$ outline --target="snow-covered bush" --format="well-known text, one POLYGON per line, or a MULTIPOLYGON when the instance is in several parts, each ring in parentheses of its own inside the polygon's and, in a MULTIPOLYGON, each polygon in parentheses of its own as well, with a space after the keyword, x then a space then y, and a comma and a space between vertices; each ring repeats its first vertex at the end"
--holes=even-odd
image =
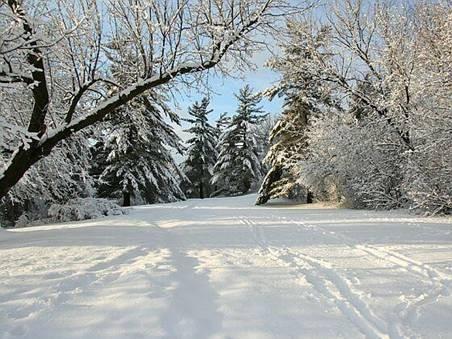
POLYGON ((22 214, 17 220, 15 224, 16 227, 23 227, 27 226, 30 222, 30 220, 27 214, 22 214))
POLYGON ((452 209, 452 80, 452 54, 450 46, 452 39, 452 11, 439 5, 424 8, 422 14, 419 18, 418 51, 417 60, 418 66, 413 71, 412 90, 413 110, 411 114, 412 134, 416 142, 414 151, 409 154, 405 178, 405 188, 414 208, 421 208, 430 214, 443 213, 451 213, 452 209))
POLYGON ((421 209, 432 215, 440 213, 450 214, 452 211, 452 162, 451 158, 452 149, 450 146, 448 152, 443 149, 433 149, 428 152, 415 151, 410 155, 404 182, 404 187, 411 202, 411 208, 421 209))
POLYGON ((99 217, 113 215, 119 215, 126 214, 126 211, 114 202, 106 199, 82 198, 70 199, 66 204, 53 204, 48 211, 49 216, 55 220, 60 221, 74 221, 99 218, 99 217))
MULTIPOLYGON (((93 192, 93 181, 91 176, 89 175, 88 170, 91 159, 85 134, 81 133, 69 141, 63 141, 60 146, 56 147, 54 153, 43 159, 28 171, 0 202, 0 219, 11 226, 21 215, 26 214, 29 221, 41 219, 47 215, 47 210, 52 203, 58 203, 72 198, 92 196, 93 192)), ((1 146, 0 147, 0 153, 6 149, 1 146)))
POLYGON ((301 182, 312 189, 318 197, 340 200, 344 199, 348 206, 358 208, 392 208, 399 207, 405 202, 401 193, 403 154, 403 145, 397 142, 397 138, 387 128, 385 122, 372 119, 372 123, 368 122, 357 122, 348 117, 336 115, 321 117, 314 120, 308 133, 310 149, 310 155, 307 160, 301 163, 301 182), (328 192, 339 195, 335 197, 327 197, 328 192))
MULTIPOLYGON (((369 7, 362 1, 350 2, 337 1, 329 7, 331 17, 328 24, 318 26, 307 21, 289 25, 290 34, 297 36, 301 42, 283 47, 304 51, 300 46, 306 46, 305 51, 285 64, 282 74, 290 74, 291 86, 303 95, 303 79, 293 75, 306 73, 310 84, 317 82, 323 86, 314 87, 313 98, 322 97, 326 90, 333 100, 325 102, 325 107, 307 123, 307 157, 299 159, 300 169, 297 173, 289 172, 289 179, 298 179, 301 184, 314 191, 318 198, 345 200, 348 206, 362 208, 393 208, 405 206, 422 209, 432 214, 451 212, 452 208, 452 94, 452 56, 450 45, 452 38, 452 13, 447 5, 437 2, 433 4, 425 2, 409 11, 403 6, 396 5, 369 7)), ((288 145, 282 144, 282 152, 290 151, 288 145)), ((284 127, 283 132, 287 133, 290 128, 284 127)))

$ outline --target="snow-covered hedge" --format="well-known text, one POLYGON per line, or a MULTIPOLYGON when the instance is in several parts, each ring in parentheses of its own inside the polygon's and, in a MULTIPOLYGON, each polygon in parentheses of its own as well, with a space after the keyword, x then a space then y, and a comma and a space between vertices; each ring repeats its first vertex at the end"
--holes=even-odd
POLYGON ((98 217, 113 215, 119 215, 126 214, 126 211, 114 202, 106 199, 86 198, 78 198, 69 200, 65 205, 54 204, 50 207, 48 213, 50 218, 60 221, 73 221, 91 219, 100 218, 98 217))

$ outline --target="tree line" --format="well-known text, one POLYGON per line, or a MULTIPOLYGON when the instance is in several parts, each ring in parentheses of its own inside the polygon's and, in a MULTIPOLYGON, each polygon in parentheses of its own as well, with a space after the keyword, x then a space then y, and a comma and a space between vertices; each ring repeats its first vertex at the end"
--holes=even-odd
POLYGON ((258 205, 281 196, 305 201, 334 200, 357 208, 387 208, 414 207, 431 213, 450 213, 452 202, 452 176, 451 51, 452 21, 450 3, 442 1, 408 2, 341 0, 326 3, 320 14, 308 1, 295 8, 293 2, 280 0, 198 1, 185 2, 158 0, 99 2, 89 0, 48 2, 36 0, 32 2, 6 1, 0 4, 0 162, 0 195, 3 214, 10 219, 37 204, 62 201, 79 196, 120 196, 125 205, 138 197, 144 202, 170 201, 190 196, 230 195, 258 190, 258 205), (280 80, 262 95, 284 97, 284 106, 278 121, 266 132, 254 127, 263 123, 257 95, 245 88, 237 95, 248 97, 249 103, 241 103, 234 117, 225 117, 215 126, 209 125, 207 101, 196 103, 190 108, 189 155, 181 168, 174 163, 170 149, 185 152, 171 126, 181 120, 170 108, 169 101, 179 88, 201 86, 211 69, 226 75, 249 67, 252 53, 265 43, 261 36, 272 36, 279 42, 281 53, 269 60, 267 66, 280 74, 280 80))
MULTIPOLYGON (((209 98, 203 98, 201 102, 195 102, 188 109, 188 118, 183 119, 190 127, 185 130, 191 137, 184 144, 178 135, 174 133, 173 127, 162 119, 163 115, 148 101, 134 100, 130 106, 116 112, 101 128, 98 135, 91 136, 94 142, 91 151, 92 164, 89 168, 96 196, 120 201, 123 206, 175 201, 190 198, 202 198, 214 196, 244 194, 256 188, 264 173, 262 162, 266 149, 262 134, 269 131, 268 116, 264 114, 259 104, 261 97, 247 85, 237 93, 238 108, 233 116, 221 115, 214 127, 208 117, 213 111, 209 106, 209 98), (186 155, 181 165, 176 163, 171 151, 186 155)), ((167 106, 160 103, 160 108, 164 107, 166 115, 178 124, 182 123, 167 106)), ((157 102, 155 97, 152 102, 157 102)))
POLYGON ((281 74, 281 82, 267 92, 270 96, 284 95, 285 105, 281 118, 271 133, 271 148, 265 160, 272 165, 261 188, 258 203, 264 203, 270 198, 290 195, 298 184, 304 187, 307 198, 342 201, 346 206, 358 208, 396 208, 407 207, 422 210, 430 214, 450 213, 452 208, 452 81, 452 47, 450 43, 452 35, 452 11, 449 3, 440 1, 395 4, 383 1, 375 2, 344 0, 335 2, 327 7, 328 13, 322 21, 306 18, 288 21, 286 41, 282 45, 282 55, 271 60, 268 65, 281 74))

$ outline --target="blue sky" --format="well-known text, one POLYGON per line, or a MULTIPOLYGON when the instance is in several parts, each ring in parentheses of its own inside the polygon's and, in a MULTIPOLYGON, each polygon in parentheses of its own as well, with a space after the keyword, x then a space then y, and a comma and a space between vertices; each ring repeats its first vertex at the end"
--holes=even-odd
MULTIPOLYGON (((267 89, 277 82, 279 75, 263 66, 263 62, 258 65, 256 70, 251 70, 243 74, 238 74, 234 77, 226 77, 222 78, 218 76, 212 76, 209 80, 209 88, 213 91, 209 94, 210 98, 210 108, 214 110, 210 118, 214 122, 222 112, 227 112, 231 115, 235 113, 237 106, 237 102, 234 94, 238 93, 239 89, 248 84, 257 92, 267 89)), ((205 96, 205 92, 197 92, 193 89, 190 94, 185 95, 183 94, 177 98, 179 102, 181 116, 185 116, 189 106, 195 102, 200 100, 205 96)), ((276 98, 271 101, 265 98, 260 102, 265 111, 269 113, 276 114, 280 113, 282 102, 281 98, 276 98)))
MULTIPOLYGON (((254 71, 253 69, 241 74, 237 74, 233 77, 225 77, 213 76, 209 78, 210 98, 210 108, 213 109, 210 119, 213 124, 222 112, 227 112, 231 115, 235 114, 237 106, 237 101, 234 94, 238 93, 239 89, 248 84, 256 91, 261 91, 266 89, 277 83, 280 75, 266 67, 264 65, 271 56, 269 51, 264 49, 253 56, 252 61, 256 66, 254 71)), ((187 117, 188 107, 196 101, 200 101, 205 96, 205 92, 197 92, 193 89, 191 93, 186 95, 182 94, 176 98, 178 102, 178 106, 177 110, 180 117, 187 117)), ((279 114, 282 110, 283 98, 275 98, 271 101, 264 97, 261 104, 266 113, 274 115, 279 114)), ((329 2, 320 0, 317 8, 313 10, 312 15, 319 18, 324 17, 325 13, 324 4, 329 2)), ((278 54, 280 48, 277 41, 271 38, 264 38, 267 42, 268 46, 273 49, 272 53, 278 54)), ((182 126, 176 126, 176 131, 185 141, 188 136, 183 130, 189 127, 186 123, 182 123, 182 126)), ((300 0, 293 0, 296 2, 300 0)))
MULTIPOLYGON (((228 112, 230 116, 235 113, 237 106, 237 102, 234 93, 238 93, 239 89, 248 84, 256 91, 262 91, 274 85, 279 80, 279 74, 264 66, 265 62, 272 56, 269 51, 264 49, 253 56, 252 61, 256 66, 255 70, 251 70, 241 74, 236 74, 234 78, 230 77, 221 78, 212 76, 209 81, 212 92, 210 94, 210 108, 214 110, 210 118, 213 123, 221 113, 228 112)), ((205 93, 197 93, 193 89, 189 95, 180 95, 177 99, 179 108, 177 110, 182 118, 187 116, 188 107, 205 96, 205 93)), ((275 98, 271 101, 265 98, 260 102, 266 112, 275 115, 281 113, 283 101, 281 98, 275 98)), ((312 15, 320 18, 325 16, 325 11, 324 4, 329 1, 320 0, 317 4, 318 6, 313 10, 312 15)), ((279 42, 271 38, 264 37, 263 41, 267 41, 267 45, 274 50, 271 52, 277 54, 280 50, 279 42)), ((184 137, 180 127, 175 129, 184 137)), ((183 124, 182 129, 187 128, 187 124, 183 124)), ((293 0, 296 3, 300 0, 293 0)))
MULTIPOLYGON (((213 111, 210 117, 212 124, 217 120, 221 113, 226 112, 230 115, 234 115, 237 108, 237 101, 234 94, 238 93, 239 89, 248 84, 257 92, 264 90, 270 87, 278 81, 279 74, 264 66, 264 64, 269 57, 269 52, 260 52, 255 55, 253 59, 257 69, 248 71, 244 73, 238 73, 231 77, 222 77, 212 75, 209 79, 209 88, 211 89, 210 98, 210 107, 213 111)), ((195 101, 200 101, 205 95, 205 91, 198 92, 192 89, 190 93, 177 96, 178 106, 177 110, 180 117, 187 117, 188 107, 192 105, 195 101)), ((280 114, 282 107, 282 98, 274 98, 271 102, 266 98, 262 98, 261 105, 265 112, 273 115, 280 114)), ((182 130, 189 127, 187 123, 182 122, 182 126, 175 126, 176 133, 185 141, 189 135, 182 130)))

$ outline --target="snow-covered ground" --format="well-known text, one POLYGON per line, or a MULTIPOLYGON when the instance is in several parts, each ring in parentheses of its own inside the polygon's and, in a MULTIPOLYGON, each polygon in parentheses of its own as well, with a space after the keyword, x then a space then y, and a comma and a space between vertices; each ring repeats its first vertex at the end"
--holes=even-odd
POLYGON ((198 200, 133 208, 128 215, 81 222, 0 231, 0 338, 197 338, 398 338, 403 337, 452 338, 452 220, 441 218, 417 218, 402 212, 375 212, 339 209, 316 205, 300 206, 271 205, 266 207, 253 207, 254 195, 244 197, 198 200))

